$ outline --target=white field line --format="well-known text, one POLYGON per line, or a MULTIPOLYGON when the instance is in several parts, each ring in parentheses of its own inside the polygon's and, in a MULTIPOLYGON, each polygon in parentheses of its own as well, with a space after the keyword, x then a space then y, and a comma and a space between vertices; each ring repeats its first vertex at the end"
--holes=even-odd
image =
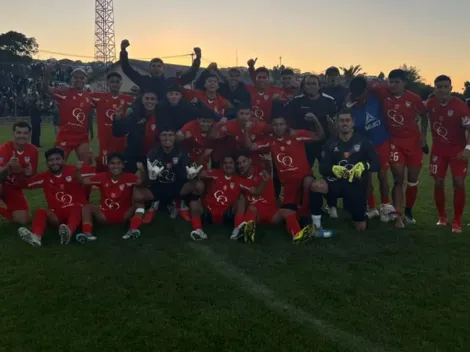
POLYGON ((200 258, 208 263, 221 275, 232 281, 236 282, 238 287, 246 293, 263 303, 269 308, 288 318, 292 321, 301 325, 310 327, 334 343, 349 351, 359 351, 363 352, 368 351, 393 351, 379 346, 363 338, 339 329, 331 325, 292 305, 282 302, 272 290, 262 284, 258 283, 235 267, 227 262, 207 246, 197 243, 188 243, 189 247, 198 254, 200 258))

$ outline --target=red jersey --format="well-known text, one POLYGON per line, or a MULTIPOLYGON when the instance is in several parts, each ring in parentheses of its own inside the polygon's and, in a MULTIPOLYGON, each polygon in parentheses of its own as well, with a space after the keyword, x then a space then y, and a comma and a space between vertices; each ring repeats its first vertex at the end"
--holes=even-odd
POLYGON ((405 91, 404 95, 400 97, 394 96, 386 85, 377 83, 371 86, 372 90, 379 96, 382 101, 385 114, 386 123, 389 131, 392 138, 420 138, 420 130, 417 121, 417 117, 426 113, 426 109, 423 102, 419 96, 409 91, 405 91))
POLYGON ((59 103, 59 128, 60 132, 75 134, 83 134, 88 135, 89 129, 89 115, 94 106, 93 102, 91 98, 91 94, 85 91, 79 92, 70 88, 52 88, 52 98, 59 103))
POLYGON ((208 178, 212 180, 209 186, 208 192, 207 192, 202 201, 204 206, 212 212, 220 214, 231 208, 237 201, 239 197, 241 188, 240 187, 240 178, 238 175, 226 176, 222 170, 215 169, 207 172, 206 174, 208 178))
POLYGON ((276 201, 273 182, 272 178, 270 178, 266 187, 264 191, 261 196, 254 196, 250 194, 249 190, 253 188, 257 188, 262 182, 264 182, 261 176, 261 168, 253 168, 253 172, 251 176, 247 177, 241 177, 240 184, 241 189, 250 205, 262 206, 271 207, 277 207, 277 203, 276 201))
POLYGON ((257 142, 256 145, 258 148, 269 149, 271 153, 277 169, 280 182, 283 184, 291 181, 300 180, 312 171, 307 160, 304 144, 312 141, 313 136, 313 132, 304 130, 297 130, 297 135, 293 136, 287 135, 281 138, 271 135, 257 142))
POLYGON ((215 99, 209 99, 204 91, 197 90, 185 89, 184 95, 186 99, 191 100, 196 98, 200 101, 207 107, 215 112, 218 116, 224 116, 225 110, 228 106, 228 101, 217 93, 215 99))
MULTIPOLYGON (((188 131, 191 135, 191 139, 184 139, 184 144, 189 155, 190 161, 199 165, 203 165, 206 169, 210 161, 210 155, 215 146, 216 141, 212 140, 207 137, 207 133, 202 133, 199 122, 196 119, 185 124, 180 131, 184 134, 188 131)), ((215 122, 212 124, 215 125, 215 122)))
MULTIPOLYGON (((42 188, 44 192, 49 209, 53 210, 67 208, 76 205, 83 205, 88 203, 86 199, 85 190, 81 184, 75 180, 75 176, 76 170, 74 165, 64 165, 61 174, 57 175, 53 174, 49 171, 42 172, 30 178, 27 182, 26 188, 32 189, 37 188, 42 188)), ((94 173, 94 167, 90 166, 86 166, 81 168, 81 173, 83 177, 92 176, 94 173)))
POLYGON ((433 147, 437 146, 443 149, 456 146, 456 148, 461 150, 465 148, 466 144, 466 132, 469 127, 470 129, 470 110, 466 104, 458 98, 454 97, 446 104, 442 105, 436 97, 432 97, 427 101, 426 106, 428 110, 433 142, 433 147))
POLYGON ((133 189, 139 179, 136 175, 129 173, 123 173, 117 180, 113 180, 109 172, 103 172, 90 177, 91 183, 99 188, 101 197, 100 200, 100 208, 104 211, 117 211, 121 210, 126 211, 132 206, 132 201, 133 189))
MULTIPOLYGON (((101 93, 92 93, 92 99, 96 109, 96 116, 98 128, 98 134, 99 146, 101 150, 105 150, 109 153, 113 152, 113 146, 121 146, 126 143, 126 137, 114 137, 112 131, 112 125, 115 115, 116 110, 120 105, 124 105, 124 111, 126 111, 135 98, 125 94, 119 94, 118 96, 114 96, 109 92, 105 93, 99 92, 101 93)), ((118 149, 123 149, 122 147, 118 149)))
MULTIPOLYGON (((10 141, 0 146, 0 168, 4 168, 8 163, 12 157, 18 158, 19 164, 23 170, 31 164, 32 174, 36 174, 38 165, 38 148, 28 142, 24 147, 23 151, 20 151, 15 148, 15 144, 11 141, 10 141)), ((9 174, 4 184, 12 186, 16 188, 21 188, 20 185, 22 179, 28 178, 24 174, 19 175, 15 175, 9 174)))
POLYGON ((157 141, 157 132, 156 118, 153 114, 146 122, 146 131, 144 139, 144 148, 143 152, 145 155, 156 145, 157 141))
POLYGON ((271 120, 272 108, 272 104, 274 96, 279 95, 282 99, 283 95, 285 95, 282 89, 278 87, 270 86, 266 87, 266 88, 262 94, 257 90, 255 86, 251 85, 246 85, 246 87, 251 96, 252 110, 253 113, 256 118, 261 121, 268 122, 271 120))

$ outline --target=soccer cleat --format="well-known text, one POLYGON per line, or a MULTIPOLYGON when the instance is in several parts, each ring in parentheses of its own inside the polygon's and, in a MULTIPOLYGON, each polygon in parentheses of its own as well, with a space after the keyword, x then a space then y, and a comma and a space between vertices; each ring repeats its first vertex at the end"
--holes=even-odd
POLYGON ((316 227, 313 225, 307 225, 293 237, 293 243, 296 244, 304 243, 313 238, 316 231, 316 227))
POLYGON ((412 217, 407 216, 405 215, 404 219, 406 224, 415 224, 417 223, 415 219, 412 217))
POLYGON ((333 219, 337 219, 338 217, 337 208, 335 207, 329 207, 328 210, 329 217, 333 219))
POLYGON ((28 229, 24 227, 22 227, 18 229, 18 233, 21 239, 26 242, 32 245, 32 246, 39 247, 41 246, 41 237, 38 236, 34 234, 28 229))
POLYGON ((402 217, 397 214, 396 218, 395 227, 396 228, 404 228, 405 226, 404 222, 402 217))
POLYGON ((369 219, 373 219, 373 218, 378 216, 380 215, 378 210, 374 208, 375 209, 369 209, 366 213, 367 218, 369 219))
POLYGON ((150 224, 152 221, 155 215, 155 212, 157 212, 153 209, 149 209, 145 214, 142 220, 142 223, 145 224, 150 224))
POLYGON ((455 233, 462 233, 462 228, 461 223, 455 220, 452 223, 452 232, 455 233))
POLYGON ((94 241, 97 239, 93 234, 89 233, 80 233, 75 236, 76 241, 81 244, 85 244, 85 243, 90 241, 94 241))
POLYGON ((191 239, 195 241, 199 241, 208 239, 208 238, 207 234, 204 233, 202 229, 199 229, 192 231, 190 234, 191 239))
POLYGON ((254 243, 255 237, 256 225, 254 221, 248 221, 246 225, 244 231, 244 239, 245 243, 254 243))
POLYGON ((131 230, 127 231, 125 235, 122 236, 122 239, 126 240, 131 239, 136 239, 140 237, 141 235, 141 231, 137 229, 133 230, 131 230))
POLYGON ((71 232, 67 225, 63 224, 62 223, 59 227, 58 233, 60 237, 60 243, 63 244, 69 244, 71 237, 71 232))
POLYGON ((390 204, 381 204, 379 211, 379 215, 381 223, 382 222, 388 222, 393 219, 392 218, 393 216, 391 215, 395 212, 395 208, 390 204))
POLYGON ((238 240, 244 236, 244 232, 247 222, 242 222, 238 227, 234 228, 234 229, 230 237, 230 240, 238 240))
POLYGON ((435 224, 438 226, 447 226, 447 218, 445 217, 439 217, 438 222, 435 224))

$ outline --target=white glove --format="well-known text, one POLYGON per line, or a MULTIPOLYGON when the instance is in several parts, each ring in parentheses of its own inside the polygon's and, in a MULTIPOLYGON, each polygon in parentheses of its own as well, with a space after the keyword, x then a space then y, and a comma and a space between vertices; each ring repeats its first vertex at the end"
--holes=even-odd
POLYGON ((156 180, 159 175, 163 170, 164 168, 163 166, 159 167, 157 165, 153 166, 151 162, 148 159, 147 161, 147 166, 149 174, 149 179, 153 181, 154 180, 156 180))
POLYGON ((187 175, 188 179, 192 180, 193 179, 196 177, 201 170, 202 169, 202 165, 201 165, 197 167, 194 166, 190 167, 186 166, 187 175))

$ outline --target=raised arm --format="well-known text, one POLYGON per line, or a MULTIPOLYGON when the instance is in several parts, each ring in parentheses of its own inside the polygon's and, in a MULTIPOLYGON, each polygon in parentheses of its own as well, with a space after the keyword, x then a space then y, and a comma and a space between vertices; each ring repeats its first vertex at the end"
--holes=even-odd
POLYGON ((200 48, 197 47, 193 49, 196 56, 196 57, 193 62, 192 65, 188 71, 184 73, 179 77, 179 81, 180 85, 184 86, 189 84, 195 80, 197 76, 198 71, 200 67, 201 61, 201 56, 202 56, 200 48))
POLYGON ((128 55, 127 51, 126 50, 130 45, 129 41, 124 39, 121 43, 120 61, 121 67, 125 75, 129 77, 134 83, 140 87, 142 87, 144 82, 143 83, 144 76, 139 73, 131 67, 129 62, 128 55))

